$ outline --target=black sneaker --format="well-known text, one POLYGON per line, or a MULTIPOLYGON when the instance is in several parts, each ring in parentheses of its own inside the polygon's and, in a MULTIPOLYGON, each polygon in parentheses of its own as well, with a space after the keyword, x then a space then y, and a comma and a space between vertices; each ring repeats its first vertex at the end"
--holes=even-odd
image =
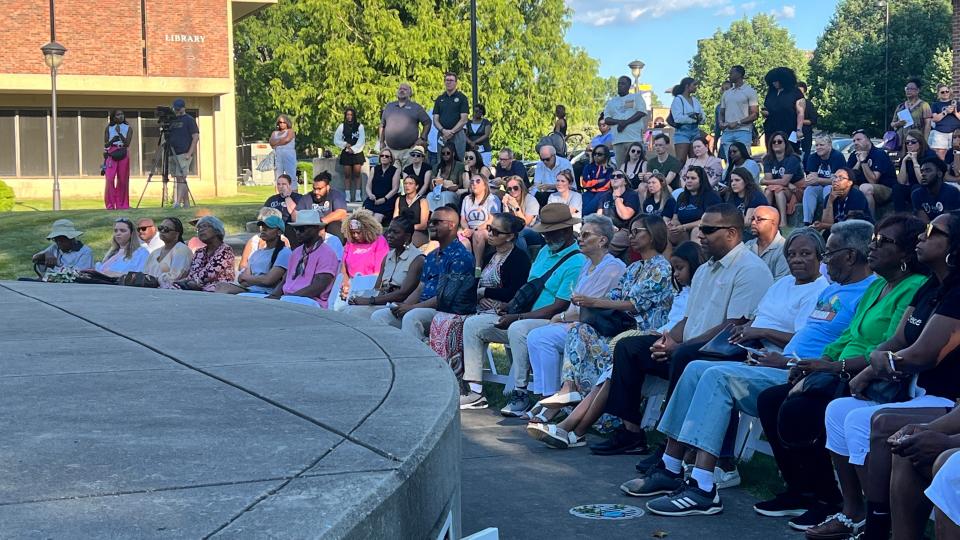
POLYGON ((683 479, 681 474, 673 473, 667 470, 661 465, 652 468, 639 477, 624 483, 620 487, 621 491, 629 495, 639 497, 646 497, 672 493, 683 485, 683 479))
POLYGON ((637 432, 632 432, 621 426, 615 430, 611 436, 605 440, 590 446, 590 451, 596 455, 615 455, 633 453, 645 453, 647 449, 645 433, 643 431, 637 432))
POLYGON ((788 526, 793 529, 800 531, 805 531, 822 523, 830 517, 840 511, 840 505, 830 505, 820 502, 815 502, 806 512, 788 521, 788 526))
POLYGON ((756 512, 761 515, 771 517, 794 517, 803 515, 816 503, 808 497, 794 493, 786 492, 777 495, 772 499, 755 504, 753 507, 756 512))
POLYGON ((658 515, 669 516, 712 515, 722 512, 723 508, 716 486, 709 492, 701 490, 693 480, 689 480, 678 489, 670 494, 654 499, 646 504, 646 508, 651 512, 658 515))
POLYGON ((656 466, 661 462, 665 449, 665 444, 657 444, 648 455, 640 460, 635 466, 636 470, 639 472, 645 472, 656 466))

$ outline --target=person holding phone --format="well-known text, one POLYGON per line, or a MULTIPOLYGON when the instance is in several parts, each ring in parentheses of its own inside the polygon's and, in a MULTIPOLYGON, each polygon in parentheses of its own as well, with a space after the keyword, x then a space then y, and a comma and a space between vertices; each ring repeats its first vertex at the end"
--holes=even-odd
POLYGON ((937 96, 938 100, 931 104, 932 125, 927 142, 932 150, 942 159, 946 159, 946 155, 953 148, 952 135, 955 130, 960 129, 960 112, 957 108, 957 99, 953 96, 950 86, 946 84, 940 84, 937 90, 937 96))

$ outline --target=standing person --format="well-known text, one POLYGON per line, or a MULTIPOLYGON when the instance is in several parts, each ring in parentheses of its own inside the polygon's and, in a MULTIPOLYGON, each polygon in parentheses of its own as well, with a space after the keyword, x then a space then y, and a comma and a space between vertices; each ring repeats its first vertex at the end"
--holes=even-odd
POLYGON ((343 192, 335 189, 331 186, 332 178, 329 172, 322 171, 313 177, 312 191, 299 199, 296 208, 297 212, 304 210, 314 210, 318 212, 324 225, 324 232, 342 238, 342 221, 347 218, 347 203, 343 192))
POLYGON ((691 77, 684 77, 680 83, 674 86, 671 93, 674 97, 671 107, 671 114, 676 130, 674 136, 674 146, 677 159, 682 163, 686 162, 692 141, 700 137, 700 125, 704 120, 704 114, 700 103, 694 95, 698 88, 698 81, 691 77))
MULTIPOLYGON (((439 149, 438 132, 435 126, 434 127, 431 121, 427 141, 427 145, 428 163, 432 170, 439 162, 439 149)), ((432 107, 427 113, 428 117, 432 119, 432 107)))
POLYGON ((439 131, 439 139, 442 143, 453 142, 458 158, 462 158, 466 149, 466 134, 463 129, 468 120, 469 105, 467 96, 457 89, 458 79, 457 75, 451 72, 445 72, 444 77, 445 91, 436 98, 433 109, 433 124, 439 131))
POLYGON ((769 138, 771 149, 764 158, 764 165, 765 173, 760 183, 764 186, 767 199, 770 205, 775 205, 780 212, 780 216, 785 217, 792 214, 798 200, 797 193, 798 185, 803 179, 803 169, 802 164, 786 134, 778 131, 773 133, 769 138))
POLYGON ((106 185, 104 195, 105 209, 129 209, 129 186, 130 164, 128 151, 133 134, 122 110, 116 110, 104 132, 105 172, 106 185))
POLYGON ((720 104, 720 126, 722 130, 720 155, 727 156, 729 145, 735 142, 740 142, 748 148, 752 146, 753 135, 752 137, 753 126, 759 115, 759 104, 757 92, 744 80, 745 70, 742 65, 736 65, 730 68, 729 77, 732 87, 723 93, 720 104))
POLYGON ((906 100, 898 105, 893 114, 890 127, 897 132, 900 143, 899 154, 903 155, 907 150, 905 142, 907 129, 916 129, 921 131, 925 142, 929 136, 932 110, 929 104, 920 98, 920 94, 923 84, 919 78, 909 78, 904 89, 906 100), (904 111, 910 115, 910 121, 901 119, 900 114, 904 111))
POLYGON ((603 110, 603 120, 607 125, 612 127, 614 149, 617 163, 623 163, 627 157, 627 152, 632 142, 642 142, 646 129, 648 113, 646 103, 640 94, 630 94, 631 80, 628 76, 621 76, 617 83, 617 95, 608 100, 603 110))
POLYGON ((809 225, 814 222, 815 212, 819 203, 829 195, 834 173, 846 166, 842 153, 832 148, 832 140, 829 134, 819 134, 814 139, 814 152, 807 154, 805 165, 806 174, 803 184, 803 225, 809 225))
POLYGON ((365 190, 368 197, 363 201, 363 208, 371 211, 382 224, 387 225, 392 217, 394 200, 399 190, 400 168, 394 163, 394 155, 390 149, 381 149, 379 156, 379 161, 367 183, 365 190))
POLYGON ((334 134, 334 144, 342 150, 338 161, 343 166, 344 178, 344 187, 347 200, 361 201, 361 171, 365 158, 363 150, 365 143, 365 128, 356 118, 355 108, 349 107, 344 110, 344 120, 337 128, 334 134))
POLYGON ((663 176, 668 187, 672 188, 680 184, 680 172, 682 165, 677 159, 669 153, 671 141, 668 135, 661 133, 653 136, 653 143, 654 155, 645 161, 643 165, 643 170, 642 179, 647 182, 651 176, 658 173, 663 176))
POLYGON ((932 221, 938 216, 960 208, 960 190, 955 185, 944 183, 944 175, 947 169, 946 164, 938 158, 930 157, 922 161, 920 187, 914 190, 911 195, 911 199, 913 211, 920 220, 926 223, 932 221))
POLYGON ((387 103, 382 111, 378 137, 378 143, 381 150, 385 148, 392 150, 394 155, 401 164, 406 165, 407 155, 412 147, 417 145, 424 146, 430 134, 431 120, 422 106, 412 100, 412 89, 408 83, 401 83, 397 90, 397 101, 387 103))
POLYGON ((847 167, 851 169, 854 175, 852 179, 857 187, 865 196, 868 202, 871 214, 876 216, 876 208, 891 199, 893 192, 893 186, 897 182, 894 167, 887 153, 881 149, 875 147, 863 129, 855 131, 852 136, 853 140, 854 150, 847 159, 847 167))
POLYGON ((559 104, 555 107, 554 116, 554 123, 553 132, 558 133, 566 139, 567 131, 566 109, 564 105, 559 104))
POLYGON ((722 98, 723 94, 732 87, 732 83, 728 80, 724 80, 721 85, 721 100, 719 100, 715 108, 713 132, 713 149, 714 153, 721 156, 725 156, 725 153, 721 153, 722 147, 721 109, 722 103, 722 98))
POLYGON ((149 218, 141 218, 137 223, 137 232, 141 246, 145 247, 151 253, 164 246, 164 242, 161 238, 157 228, 153 220, 149 218))
POLYGON ((585 215, 593 214, 597 211, 598 203, 602 194, 610 190, 610 179, 614 169, 609 164, 609 150, 601 145, 593 150, 593 161, 586 165, 583 171, 580 183, 583 200, 583 211, 585 215))
POLYGON ((466 125, 466 148, 480 153, 483 159, 484 163, 491 163, 492 155, 490 142, 490 138, 492 129, 492 123, 485 116, 486 112, 485 108, 482 104, 478 104, 474 110, 474 114, 470 121, 466 125))
POLYGON ((817 124, 819 118, 816 110, 808 96, 808 88, 806 82, 800 81, 797 84, 797 88, 801 91, 804 96, 805 105, 802 132, 803 136, 800 141, 801 150, 801 154, 804 159, 809 156, 813 141, 813 131, 817 124))
POLYGON ((275 179, 285 173, 291 180, 291 187, 294 192, 299 193, 299 183, 297 177, 297 160, 295 144, 295 133, 292 122, 289 116, 285 114, 279 114, 276 120, 276 128, 270 135, 269 143, 275 154, 275 179))
POLYGON ((169 162, 170 173, 175 179, 175 190, 173 208, 181 207, 186 208, 190 206, 187 178, 199 143, 199 129, 195 120, 191 115, 187 114, 185 100, 178 98, 171 104, 176 117, 171 124, 168 140, 173 153, 169 162))
POLYGON ((795 152, 799 152, 800 148, 799 142, 803 135, 805 105, 805 99, 802 93, 797 87, 796 75, 792 69, 785 67, 772 68, 763 78, 768 86, 763 109, 761 113, 765 119, 763 124, 766 148, 770 148, 772 135, 778 131, 788 135, 783 135, 792 146, 795 152))
POLYGON ((947 153, 953 147, 952 140, 952 135, 955 130, 960 129, 960 112, 957 108, 957 100, 953 98, 950 86, 942 83, 938 88, 937 96, 938 100, 931 105, 931 113, 932 127, 928 139, 928 145, 937 155, 941 159, 946 159, 947 153))
POLYGON ((431 181, 433 174, 430 166, 425 163, 426 154, 422 146, 414 146, 409 153, 410 163, 404 167, 401 173, 401 178, 412 177, 416 183, 416 193, 420 196, 425 196, 432 185, 431 181))

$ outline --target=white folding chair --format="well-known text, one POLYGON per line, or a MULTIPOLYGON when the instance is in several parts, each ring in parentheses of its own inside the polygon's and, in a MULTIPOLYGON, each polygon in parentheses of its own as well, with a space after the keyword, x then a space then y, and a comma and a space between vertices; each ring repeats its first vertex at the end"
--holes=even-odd
POLYGON ((763 432, 759 419, 754 417, 740 412, 740 418, 734 453, 738 458, 738 461, 749 461, 753 456, 756 451, 772 456, 772 450, 769 443, 760 439, 763 432))
MULTIPOLYGON (((488 342, 485 347, 485 355, 487 359, 487 365, 483 371, 483 382, 492 382, 506 385, 509 379, 509 374, 503 374, 499 373, 497 368, 491 348, 488 342)), ((512 359, 509 345, 504 344, 504 348, 507 356, 510 360, 512 366, 512 359)))

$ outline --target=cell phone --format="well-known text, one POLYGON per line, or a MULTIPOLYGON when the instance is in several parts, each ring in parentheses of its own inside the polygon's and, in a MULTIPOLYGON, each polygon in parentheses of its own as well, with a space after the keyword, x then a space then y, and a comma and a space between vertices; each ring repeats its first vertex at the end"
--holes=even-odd
MULTIPOLYGON (((766 354, 764 350, 746 346, 740 343, 735 344, 741 348, 745 350, 750 354, 758 356, 763 356, 766 354)), ((748 359, 749 361, 749 356, 748 359)))

